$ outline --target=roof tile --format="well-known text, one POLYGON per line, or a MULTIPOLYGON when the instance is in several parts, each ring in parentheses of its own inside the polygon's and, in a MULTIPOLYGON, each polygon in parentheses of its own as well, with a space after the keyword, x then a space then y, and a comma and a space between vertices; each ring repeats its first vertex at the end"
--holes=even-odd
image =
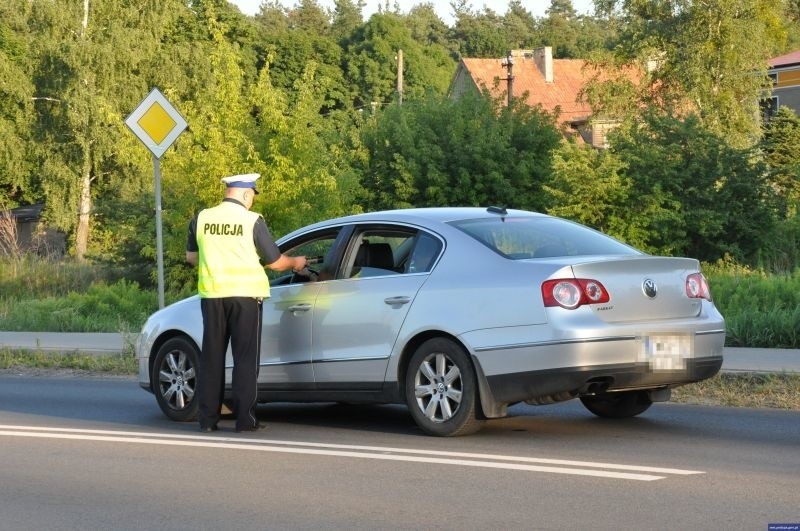
POLYGON ((791 65, 800 63, 800 50, 798 50, 793 52, 776 57, 773 58, 768 61, 768 65, 773 68, 778 67, 791 65))
MULTIPOLYGON (((513 69, 514 80, 513 85, 513 96, 520 97, 527 92, 526 102, 532 106, 541 105, 542 109, 552 113, 559 109, 559 122, 563 124, 587 119, 591 116, 592 110, 589 104, 580 100, 579 94, 584 85, 596 75, 597 71, 581 59, 553 59, 553 81, 548 83, 532 59, 522 59, 515 62, 513 69)), ((502 97, 507 89, 506 80, 507 72, 500 59, 464 58, 462 63, 476 85, 486 87, 494 97, 502 97)))

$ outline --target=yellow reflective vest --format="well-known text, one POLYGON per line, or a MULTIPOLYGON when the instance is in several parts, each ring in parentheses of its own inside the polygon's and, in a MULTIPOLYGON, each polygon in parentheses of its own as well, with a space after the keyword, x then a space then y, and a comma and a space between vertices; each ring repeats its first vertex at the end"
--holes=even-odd
POLYGON ((232 202, 223 202, 217 206, 203 210, 198 214, 196 234, 199 251, 198 290, 200 298, 244 297, 269 298, 269 282, 265 271, 259 260, 253 237, 253 228, 260 215, 232 202))

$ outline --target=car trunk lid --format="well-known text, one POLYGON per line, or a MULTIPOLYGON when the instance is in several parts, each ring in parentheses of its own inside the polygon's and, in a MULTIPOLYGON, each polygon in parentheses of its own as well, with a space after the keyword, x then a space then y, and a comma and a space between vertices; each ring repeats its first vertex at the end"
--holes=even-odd
POLYGON ((602 261, 593 261, 571 265, 576 278, 592 279, 600 282, 610 295, 610 300, 606 303, 590 305, 592 309, 599 318, 606 322, 631 322, 686 318, 698 315, 701 308, 701 300, 688 297, 686 291, 686 279, 688 275, 699 271, 699 263, 695 259, 644 256, 611 258, 605 256, 602 261))

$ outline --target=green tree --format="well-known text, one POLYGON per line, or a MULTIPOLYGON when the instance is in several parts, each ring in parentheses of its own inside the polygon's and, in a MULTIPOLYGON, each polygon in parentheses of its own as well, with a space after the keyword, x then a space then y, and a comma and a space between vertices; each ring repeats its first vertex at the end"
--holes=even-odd
POLYGON ((345 53, 346 74, 354 88, 356 108, 369 106, 372 102, 387 103, 395 99, 397 74, 397 51, 402 49, 404 56, 404 97, 411 99, 422 97, 429 89, 442 94, 446 91, 455 68, 455 64, 444 46, 433 44, 425 47, 414 40, 408 28, 404 25, 402 17, 394 14, 375 14, 355 34, 345 53))
POLYGON ((149 3, 144 11, 139 7, 106 0, 79 3, 62 0, 30 3, 26 12, 35 65, 32 77, 36 90, 35 96, 37 121, 35 135, 43 193, 47 199, 46 216, 49 221, 71 234, 76 258, 84 259, 90 250, 96 199, 107 194, 112 176, 126 175, 139 183, 142 175, 128 164, 121 163, 130 155, 127 151, 133 144, 122 119, 142 97, 142 86, 146 86, 145 75, 155 63, 164 29, 172 20, 172 14, 180 12, 180 2, 149 3))
POLYGON ((329 123, 320 113, 322 107, 325 79, 317 79, 311 63, 295 86, 296 95, 291 99, 282 91, 272 85, 268 65, 261 71, 258 83, 250 92, 249 98, 256 112, 256 122, 251 134, 263 164, 263 193, 259 195, 257 207, 262 210, 272 230, 279 235, 309 223, 348 212, 349 205, 340 202, 339 188, 344 185, 342 175, 347 173, 346 153, 342 152, 329 123))
POLYGON ((255 16, 256 25, 260 28, 265 35, 277 35, 284 34, 289 28, 289 20, 287 14, 287 10, 279 0, 266 0, 261 3, 259 11, 255 16))
POLYGON ((485 9, 482 13, 475 13, 466 2, 450 3, 454 11, 455 21, 451 34, 458 47, 458 54, 463 57, 478 58, 505 57, 511 46, 506 37, 502 18, 489 9, 485 9))
POLYGON ((800 265, 800 119, 791 109, 781 106, 778 111, 765 125, 761 145, 762 152, 769 169, 769 181, 778 198, 778 220, 772 232, 764 239, 765 243, 759 253, 759 264, 769 270, 784 273, 793 273, 800 265))
POLYGON ((448 35, 448 28, 436 12, 432 3, 426 2, 413 6, 405 18, 405 24, 409 29, 414 40, 421 45, 426 46, 437 44, 449 48, 448 35))
POLYGON ((342 61, 343 51, 339 44, 331 37, 317 35, 302 29, 295 29, 279 34, 271 35, 265 38, 266 47, 261 65, 262 69, 269 61, 270 79, 275 86, 289 93, 293 92, 295 84, 301 79, 305 70, 313 63, 317 76, 330 80, 325 86, 325 102, 323 113, 333 109, 351 108, 352 102, 352 91, 345 79, 340 65, 342 61))
POLYGON ((4 198, 0 210, 42 199, 34 186, 32 173, 34 168, 30 146, 30 137, 33 124, 33 104, 34 88, 30 76, 31 63, 25 16, 27 2, 19 1, 15 2, 9 1, 0 5, 0 136, 3 140, 0 144, 0 193, 4 198))
POLYGON ((593 53, 603 50, 613 50, 617 45, 619 26, 618 16, 601 12, 594 16, 578 14, 570 0, 553 0, 544 17, 538 21, 538 39, 536 45, 547 45, 553 47, 554 57, 563 58, 580 58, 589 59, 593 53))
POLYGON ((788 33, 786 41, 785 52, 789 52, 800 48, 800 0, 786 0, 786 6, 785 17, 789 22, 787 25, 787 31, 788 33))
MULTIPOLYGON (((212 40, 205 46, 208 59, 206 67, 211 74, 203 90, 193 98, 183 101, 180 108, 191 128, 183 133, 177 149, 162 161, 164 190, 165 263, 169 263, 167 279, 172 288, 179 288, 194 280, 194 275, 184 264, 186 229, 190 220, 197 211, 218 202, 223 189, 220 179, 227 175, 265 171, 265 167, 253 141, 247 133, 252 126, 251 108, 244 93, 244 72, 240 66, 237 48, 225 35, 225 26, 221 23, 213 6, 208 3, 196 14, 207 28, 212 40)), ((155 259, 155 248, 146 246, 143 253, 155 259)))
POLYGON ((296 6, 288 11, 287 15, 289 22, 289 27, 293 29, 299 29, 317 35, 329 35, 331 28, 331 16, 327 9, 323 8, 316 0, 300 0, 296 6))
POLYGON ((607 12, 615 7, 621 10, 625 20, 624 33, 616 51, 627 65, 644 71, 648 61, 657 68, 651 70, 636 100, 627 102, 630 108, 654 106, 673 113, 695 112, 704 126, 727 137, 731 143, 739 147, 753 145, 760 133, 757 104, 766 80, 767 59, 782 48, 786 33, 782 17, 785 0, 781 0, 778 6, 771 0, 620 0, 603 2, 607 12))
POLYGON ((634 187, 633 179, 628 175, 626 165, 615 152, 607 150, 597 150, 586 145, 565 141, 553 153, 553 179, 544 187, 550 206, 547 210, 549 214, 570 219, 594 228, 641 249, 649 249, 648 219, 654 216, 646 207, 654 207, 651 203, 635 214, 630 205, 639 202, 634 187))
POLYGON ((335 0, 331 26, 331 34, 341 45, 345 44, 360 25, 363 24, 363 17, 362 12, 365 5, 364 0, 335 0))
POLYGON ((800 119, 794 111, 782 105, 776 114, 765 124, 761 147, 771 171, 771 182, 778 195, 786 206, 789 216, 797 214, 800 203, 800 119))
POLYGON ((532 48, 536 44, 538 32, 536 20, 530 12, 524 8, 520 0, 510 0, 507 11, 503 18, 504 31, 508 49, 521 49, 532 48))
POLYGON ((392 105, 372 117, 364 128, 364 146, 369 154, 361 181, 365 196, 362 202, 367 209, 397 208, 454 205, 482 205, 497 204, 539 210, 544 206, 542 186, 550 177, 551 153, 561 137, 555 128, 552 117, 523 105, 518 105, 511 111, 501 109, 501 104, 481 95, 470 95, 454 101, 442 96, 430 94, 414 104, 392 105))
POLYGON ((692 115, 683 120, 651 114, 642 122, 635 122, 610 134, 611 151, 626 166, 625 174, 633 184, 629 205, 631 218, 644 222, 647 233, 645 250, 671 255, 686 255, 713 262, 727 254, 741 261, 754 262, 774 219, 771 191, 768 185, 766 169, 751 149, 732 148, 725 138, 703 126, 700 119, 692 115))

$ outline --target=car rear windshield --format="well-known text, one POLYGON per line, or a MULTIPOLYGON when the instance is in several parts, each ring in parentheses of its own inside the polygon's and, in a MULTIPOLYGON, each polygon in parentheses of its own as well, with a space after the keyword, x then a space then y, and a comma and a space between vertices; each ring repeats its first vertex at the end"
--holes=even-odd
POLYGON ((513 259, 524 259, 587 255, 623 255, 642 254, 635 249, 599 232, 579 224, 558 218, 544 217, 497 217, 454 221, 449 223, 506 258, 513 259))

